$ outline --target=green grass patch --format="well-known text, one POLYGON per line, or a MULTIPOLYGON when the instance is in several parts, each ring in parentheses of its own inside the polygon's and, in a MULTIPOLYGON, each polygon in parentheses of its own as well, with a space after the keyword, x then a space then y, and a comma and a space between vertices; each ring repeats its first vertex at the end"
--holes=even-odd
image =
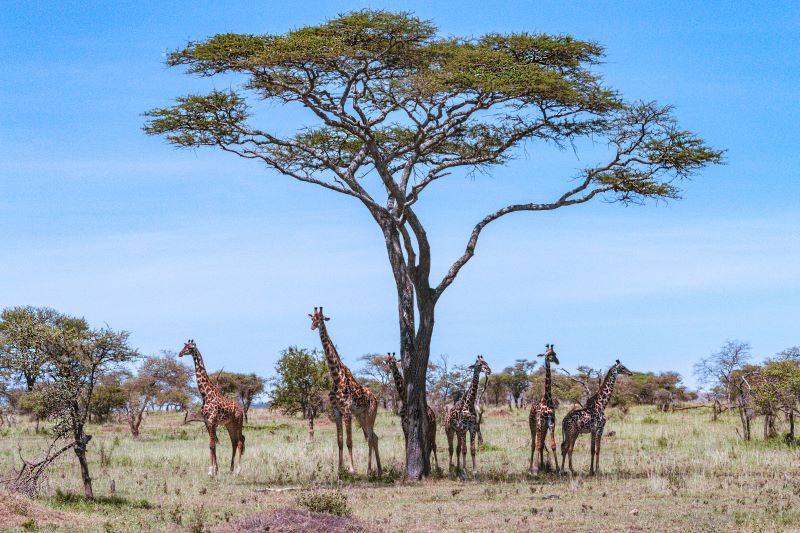
POLYGON ((57 489, 55 495, 49 499, 51 504, 55 507, 80 511, 94 511, 106 508, 118 508, 123 507, 135 509, 152 509, 153 505, 147 499, 130 500, 116 495, 95 497, 92 501, 83 496, 57 489))

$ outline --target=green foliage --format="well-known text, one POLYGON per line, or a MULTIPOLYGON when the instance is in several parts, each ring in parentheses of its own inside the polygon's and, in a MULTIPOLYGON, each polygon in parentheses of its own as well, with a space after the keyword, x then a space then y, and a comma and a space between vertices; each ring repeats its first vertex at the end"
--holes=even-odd
POLYGON ((246 416, 252 404, 253 400, 260 396, 264 392, 266 381, 265 379, 253 373, 248 374, 244 374, 228 372, 219 372, 213 374, 213 378, 219 386, 223 393, 229 395, 235 395, 239 400, 243 407, 246 416))
POLYGON ((292 346, 283 351, 275 367, 277 375, 272 381, 272 388, 270 393, 272 406, 281 410, 286 414, 302 413, 304 417, 315 418, 323 405, 324 398, 331 387, 330 376, 324 357, 316 350, 303 349, 292 346))
POLYGON ((84 330, 89 327, 83 319, 73 318, 46 307, 18 306, 3 309, 0 319, 0 371, 7 373, 7 377, 0 374, 0 379, 6 377, 14 381, 22 381, 28 391, 32 390, 34 386, 43 376, 48 359, 47 352, 43 343, 46 332, 51 328, 68 327, 77 330, 84 330))
POLYGON ((126 405, 127 395, 121 384, 99 384, 94 390, 92 401, 90 408, 90 412, 96 422, 102 422, 107 421, 113 411, 120 409, 126 405))
POLYGON ((440 37, 434 24, 403 12, 364 10, 345 14, 318 25, 300 28, 280 35, 219 34, 169 54, 168 66, 184 66, 189 73, 211 76, 223 73, 243 74, 247 81, 241 88, 176 98, 176 105, 146 112, 145 133, 164 135, 168 141, 182 147, 218 146, 247 158, 256 158, 285 174, 361 197, 364 192, 350 179, 358 168, 370 164, 387 173, 396 163, 411 162, 436 180, 446 168, 503 165, 512 155, 511 150, 527 140, 543 139, 558 144, 583 136, 605 136, 617 154, 609 164, 584 170, 585 184, 569 196, 593 186, 613 200, 628 202, 651 198, 678 198, 679 191, 672 178, 685 178, 707 165, 721 162, 721 152, 712 149, 692 133, 678 128, 670 107, 649 103, 626 103, 591 69, 604 57, 601 45, 561 35, 519 33, 486 35, 475 38, 440 37), (320 122, 306 127, 292 137, 280 138, 251 125, 246 93, 254 93, 259 99, 299 104, 311 110, 320 122), (345 183, 329 181, 320 173, 349 173, 345 183))
POLYGON ((323 513, 346 517, 352 515, 352 510, 348 504, 347 496, 339 491, 309 491, 298 496, 298 504, 303 507, 312 512, 323 513))

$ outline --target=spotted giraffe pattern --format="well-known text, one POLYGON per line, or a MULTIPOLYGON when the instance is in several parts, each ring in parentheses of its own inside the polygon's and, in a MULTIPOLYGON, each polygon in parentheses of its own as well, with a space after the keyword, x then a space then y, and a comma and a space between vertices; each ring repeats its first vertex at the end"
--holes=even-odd
MULTIPOLYGON (((407 397, 404 378, 398 367, 398 361, 393 353, 388 353, 386 358, 385 365, 386 370, 392 374, 397 392, 401 403, 399 414, 401 418, 401 424, 406 442, 407 442, 408 426, 406 415, 406 411, 407 397)), ((434 410, 426 403, 426 411, 428 430, 428 453, 433 453, 436 469, 439 470, 438 458, 436 446, 436 416, 434 410)))
POLYGON ((556 423, 555 408, 552 396, 552 383, 550 363, 560 364, 552 344, 548 344, 544 353, 537 355, 545 359, 545 375, 544 392, 540 399, 532 404, 529 416, 529 424, 531 435, 531 450, 529 470, 530 475, 537 475, 540 469, 545 467, 544 453, 546 437, 550 433, 550 447, 556 467, 556 473, 559 474, 559 464, 556 451, 555 430, 556 423), (535 465, 535 455, 537 451, 539 455, 539 461, 535 465))
POLYGON ((470 449, 472 461, 472 473, 473 479, 478 480, 476 461, 475 437, 479 426, 475 403, 477 395, 480 373, 484 372, 488 378, 491 374, 491 370, 481 355, 478 355, 475 364, 470 366, 473 371, 473 377, 469 386, 462 396, 451 408, 448 412, 445 419, 445 430, 448 441, 449 455, 449 473, 451 480, 453 476, 453 438, 457 439, 456 459, 457 459, 455 475, 466 481, 466 433, 470 432, 470 449))
POLYGON ((346 441, 349 458, 349 470, 351 474, 355 472, 352 453, 352 417, 355 416, 360 424, 368 444, 368 474, 372 473, 372 457, 374 452, 378 476, 383 475, 378 448, 378 437, 373 430, 378 408, 378 399, 369 388, 361 385, 353 376, 350 370, 342 362, 335 347, 328 334, 325 322, 330 318, 323 315, 323 309, 315 307, 313 314, 309 314, 312 320, 311 329, 318 330, 332 381, 332 387, 329 396, 337 429, 338 459, 338 466, 340 473, 343 468, 343 426, 346 432, 346 441))
POLYGON ((202 407, 201 412, 209 435, 210 459, 209 476, 217 476, 218 470, 216 451, 216 444, 217 440, 216 431, 217 427, 221 425, 227 429, 232 445, 231 472, 238 474, 241 467, 241 460, 245 447, 245 438, 243 434, 243 410, 240 404, 236 401, 227 397, 222 393, 217 384, 210 380, 205 368, 202 357, 194 341, 190 339, 184 346, 178 355, 182 357, 186 355, 191 355, 195 364, 197 386, 202 399, 202 407), (234 471, 234 466, 237 450, 240 455, 234 471))
POLYGON ((566 468, 565 463, 567 455, 569 456, 569 464, 570 474, 575 474, 572 463, 572 457, 575 443, 579 435, 585 433, 591 433, 591 452, 590 475, 594 475, 599 469, 600 446, 606 420, 604 411, 609 402, 612 395, 618 374, 632 375, 632 372, 617 360, 608 371, 598 391, 588 399, 584 408, 571 410, 564 418, 562 424, 563 441, 561 445, 562 461, 562 471, 566 468))

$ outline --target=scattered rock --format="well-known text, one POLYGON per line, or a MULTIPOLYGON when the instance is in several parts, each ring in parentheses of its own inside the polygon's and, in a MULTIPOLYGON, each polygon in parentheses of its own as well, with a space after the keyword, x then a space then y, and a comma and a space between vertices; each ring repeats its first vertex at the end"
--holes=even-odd
POLYGON ((632 509, 629 513, 629 514, 634 516, 638 515, 639 512, 638 509, 632 509))
POLYGON ((549 494, 551 495, 543 496, 542 495, 542 499, 545 500, 559 500, 561 499, 559 495, 555 494, 549 494))

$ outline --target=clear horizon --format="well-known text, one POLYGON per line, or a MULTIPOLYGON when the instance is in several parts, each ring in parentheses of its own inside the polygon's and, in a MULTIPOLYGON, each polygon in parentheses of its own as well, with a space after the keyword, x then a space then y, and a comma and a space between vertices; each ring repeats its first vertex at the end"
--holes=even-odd
MULTIPOLYGON (((800 7, 788 1, 759 6, 682 2, 665 4, 520 2, 499 3, 341 2, 335 7, 320 1, 300 5, 219 3, 200 10, 188 3, 108 9, 102 4, 6 2, 0 10, 2 60, 7 70, 0 91, 0 141, 5 149, 0 174, 0 222, 3 226, 0 306, 43 305, 132 332, 132 343, 145 353, 179 349, 187 338, 195 338, 209 368, 271 375, 280 351, 290 345, 320 347, 306 314, 320 304, 332 318, 328 328, 346 363, 356 367, 361 354, 397 351, 396 296, 381 236, 363 207, 354 200, 274 174, 257 165, 214 150, 180 151, 142 133, 143 111, 168 104, 178 95, 227 86, 228 80, 202 80, 164 66, 164 53, 220 32, 279 33, 364 7, 406 10, 436 23, 444 35, 476 36, 484 33, 522 31, 567 34, 606 46, 606 62, 597 68, 624 97, 675 105, 680 124, 726 152, 726 165, 707 170, 683 187, 683 201, 627 207, 600 202, 539 214, 518 214, 484 231, 475 256, 439 304, 431 357, 445 352, 453 363, 471 363, 480 352, 496 372, 554 342, 563 367, 608 367, 617 357, 636 372, 676 370, 694 388, 693 365, 732 338, 750 342, 755 361, 797 344, 800 318, 800 156, 795 146, 800 118, 796 89, 800 81, 800 7)), ((462 250, 473 225, 486 213, 513 201, 549 198, 593 154, 536 145, 490 176, 457 176, 434 189, 421 210, 431 232, 435 270, 441 272, 462 250)), ((272 109, 261 115, 292 129, 302 124, 286 110, 272 109)))

